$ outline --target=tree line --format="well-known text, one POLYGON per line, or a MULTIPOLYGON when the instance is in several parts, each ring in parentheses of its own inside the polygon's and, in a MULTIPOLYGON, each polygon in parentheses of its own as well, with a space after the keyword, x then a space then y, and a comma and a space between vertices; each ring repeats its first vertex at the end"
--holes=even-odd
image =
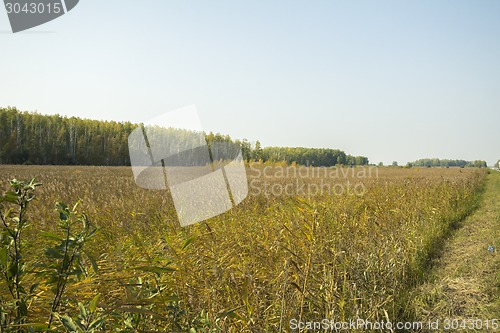
MULTIPOLYGON (((22 112, 15 108, 0 108, 0 164, 79 165, 130 166, 128 139, 131 132, 140 125, 129 122, 103 121, 56 115, 43 115, 33 112, 22 112)), ((241 147, 243 158, 247 161, 277 162, 296 163, 302 165, 326 166, 343 165, 368 165, 368 158, 361 156, 350 156, 341 150, 324 148, 278 147, 261 147, 259 140, 253 144, 246 140, 233 139, 228 135, 210 133, 203 133, 209 147, 214 147, 214 143, 219 142, 230 143, 241 147)), ((182 137, 182 130, 176 130, 176 137, 182 137)))
POLYGON ((21 112, 15 108, 0 108, 0 163, 4 164, 75 165, 106 165, 111 166, 130 165, 128 153, 128 135, 138 126, 128 122, 101 121, 84 119, 74 117, 63 117, 59 115, 45 115, 29 112, 21 112))
POLYGON ((423 158, 425 159, 420 159, 413 162, 408 163, 408 166, 427 167, 474 167, 483 168, 481 167, 487 168, 487 162, 482 160, 469 161, 463 160, 440 159, 436 158, 423 158))
POLYGON ((368 158, 363 156, 356 156, 348 155, 341 150, 335 149, 325 148, 279 147, 266 147, 261 150, 258 157, 264 161, 284 161, 290 164, 293 162, 303 165, 324 166, 347 165, 351 166, 358 165, 367 165, 369 162, 368 158))

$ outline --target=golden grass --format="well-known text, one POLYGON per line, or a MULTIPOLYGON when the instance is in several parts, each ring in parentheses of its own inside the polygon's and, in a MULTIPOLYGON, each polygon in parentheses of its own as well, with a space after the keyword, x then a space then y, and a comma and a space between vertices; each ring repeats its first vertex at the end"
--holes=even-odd
MULTIPOLYGON (((328 176, 298 178, 290 175, 267 177, 258 173, 266 166, 256 165, 248 169, 249 181, 262 180, 282 186, 297 181, 301 184, 324 184, 345 186, 347 181, 363 184, 365 191, 361 194, 295 193, 291 196, 267 194, 251 195, 241 204, 228 212, 196 225, 180 228, 173 205, 167 191, 148 191, 135 186, 130 168, 120 167, 0 166, 1 183, 5 185, 10 178, 24 179, 34 177, 44 184, 37 192, 38 198, 31 208, 30 255, 36 256, 45 241, 39 237, 39 230, 49 231, 54 228, 56 216, 52 210, 56 201, 75 202, 81 199, 82 207, 101 230, 89 247, 94 256, 99 258, 100 273, 87 279, 69 291, 70 298, 89 301, 96 292, 103 294, 99 306, 105 309, 118 308, 122 309, 141 308, 152 312, 144 317, 143 330, 182 331, 194 326, 198 331, 245 332, 267 332, 288 331, 291 318, 306 320, 365 318, 374 321, 389 318, 395 321, 409 318, 413 315, 409 291, 422 280, 427 271, 428 262, 452 227, 472 211, 477 201, 477 192, 484 179, 485 172, 469 169, 388 168, 372 169, 371 176, 359 176, 369 170, 363 168, 349 169, 350 175, 336 177, 328 176), (173 267, 176 271, 158 276, 135 269, 144 264, 173 267), (151 288, 165 286, 158 295, 152 296, 151 288), (140 288, 135 284, 140 276, 143 283, 140 288)), ((37 314, 43 314, 47 293, 42 293, 32 307, 37 314)), ((69 302, 65 310, 71 313, 73 305, 69 302)))

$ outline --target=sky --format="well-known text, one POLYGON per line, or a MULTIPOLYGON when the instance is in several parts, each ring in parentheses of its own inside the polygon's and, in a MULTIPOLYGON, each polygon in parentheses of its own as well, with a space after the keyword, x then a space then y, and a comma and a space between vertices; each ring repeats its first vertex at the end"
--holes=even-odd
POLYGON ((123 0, 81 0, 75 8, 62 17, 24 32, 12 34, 5 9, 0 8, 0 107, 12 106, 22 110, 95 119, 140 122, 188 105, 196 105, 204 130, 223 133, 239 139, 258 140, 265 146, 291 146, 337 148, 349 154, 367 156, 372 163, 397 161, 400 165, 420 158, 481 159, 491 165, 500 159, 500 0, 389 1, 300 1, 284 0, 210 1, 152 0, 143 2, 123 0))

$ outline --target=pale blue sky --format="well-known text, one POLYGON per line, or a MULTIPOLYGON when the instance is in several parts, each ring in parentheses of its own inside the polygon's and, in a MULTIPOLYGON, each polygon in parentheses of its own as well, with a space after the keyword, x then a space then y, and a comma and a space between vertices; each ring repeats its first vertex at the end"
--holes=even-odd
POLYGON ((73 115, 88 118, 138 122, 179 107, 197 104, 204 130, 224 133, 268 145, 340 148, 351 154, 368 156, 371 162, 400 163, 426 157, 484 159, 491 165, 500 158, 500 1, 491 0, 391 1, 165 1, 81 0, 77 7, 63 17, 23 33, 11 34, 6 11, 0 8, 0 106, 13 106, 46 114, 73 115))

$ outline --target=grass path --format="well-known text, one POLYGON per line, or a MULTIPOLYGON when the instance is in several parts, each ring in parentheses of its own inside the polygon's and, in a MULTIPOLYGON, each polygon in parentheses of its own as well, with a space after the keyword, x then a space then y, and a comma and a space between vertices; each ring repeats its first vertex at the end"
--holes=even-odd
MULTIPOLYGON (((423 284, 417 291, 414 303, 418 320, 431 320, 440 319, 441 323, 444 318, 457 319, 498 319, 500 326, 500 172, 492 171, 488 178, 482 202, 479 208, 463 222, 460 228, 454 232, 444 247, 441 257, 437 258, 427 283, 423 284), (488 251, 489 245, 494 247, 493 252, 488 251)), ((476 330, 484 332, 500 332, 500 328, 496 330, 488 329, 476 330)), ((460 332, 472 332, 474 329, 461 329, 460 332)))

